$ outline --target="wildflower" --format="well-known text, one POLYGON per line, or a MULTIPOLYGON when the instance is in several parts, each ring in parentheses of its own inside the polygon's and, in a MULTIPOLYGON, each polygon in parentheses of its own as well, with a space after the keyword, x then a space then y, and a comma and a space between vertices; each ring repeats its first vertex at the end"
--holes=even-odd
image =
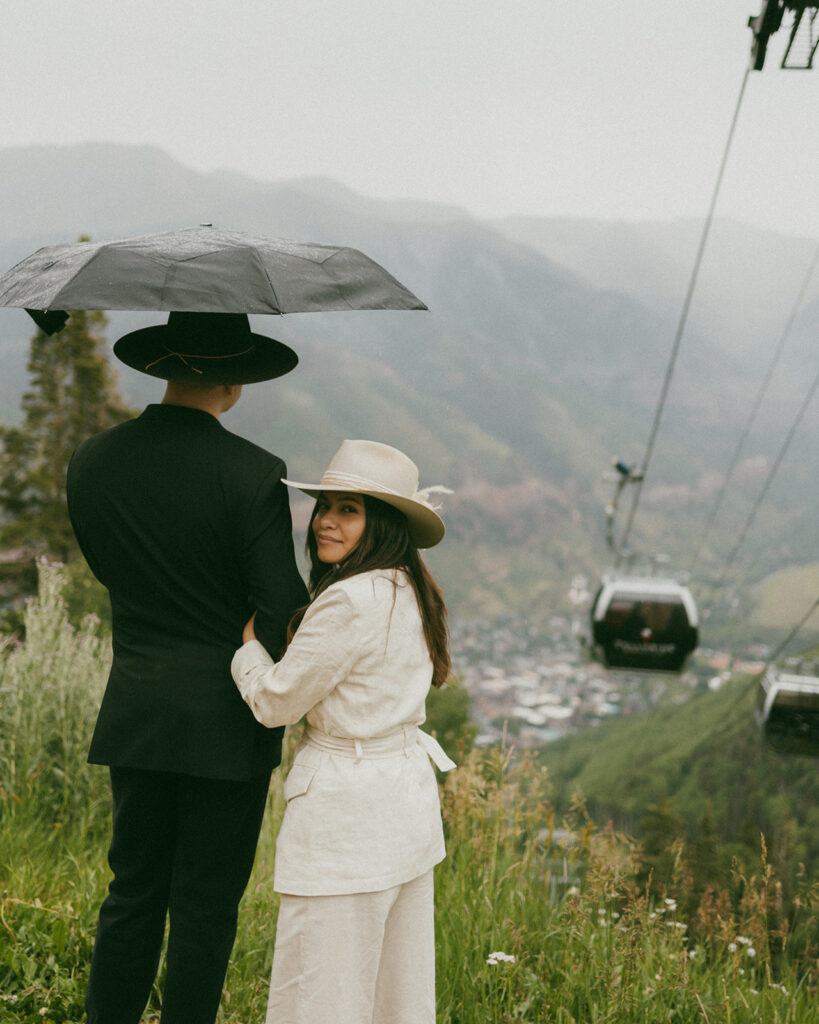
POLYGON ((775 983, 770 986, 779 990, 786 995, 790 995, 787 989, 783 984, 775 983))
POLYGON ((748 946, 746 950, 748 957, 752 959, 756 957, 756 951, 754 947, 748 946))
POLYGON ((498 951, 490 953, 490 954, 486 961, 487 964, 494 965, 498 964, 500 962, 516 963, 516 958, 514 955, 506 954, 503 952, 498 951))
POLYGON ((570 896, 574 896, 579 895, 579 888, 574 885, 568 889, 567 894, 570 896))
POLYGON ((741 944, 746 946, 750 945, 751 940, 749 938, 739 935, 736 937, 736 941, 741 944))
POLYGON ((612 917, 616 920, 620 918, 620 913, 616 911, 612 912, 612 917))
POLYGON ((672 912, 677 909, 677 904, 675 900, 670 898, 666 898, 664 902, 667 909, 672 912))
POLYGON ((603 917, 606 915, 606 911, 603 909, 599 909, 598 912, 598 916, 603 917))
POLYGON ((737 949, 737 944, 734 942, 729 942, 727 948, 730 953, 735 953, 737 949))
POLYGON ((696 956, 697 951, 695 949, 691 949, 688 953, 688 957, 690 960, 694 960, 696 956))

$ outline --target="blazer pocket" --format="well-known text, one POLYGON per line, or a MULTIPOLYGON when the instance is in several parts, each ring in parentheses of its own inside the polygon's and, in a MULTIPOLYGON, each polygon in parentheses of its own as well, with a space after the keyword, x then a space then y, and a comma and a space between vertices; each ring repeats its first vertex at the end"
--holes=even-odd
POLYGON ((317 770, 316 766, 294 763, 284 783, 283 790, 285 799, 288 803, 294 798, 306 794, 311 784, 317 770))

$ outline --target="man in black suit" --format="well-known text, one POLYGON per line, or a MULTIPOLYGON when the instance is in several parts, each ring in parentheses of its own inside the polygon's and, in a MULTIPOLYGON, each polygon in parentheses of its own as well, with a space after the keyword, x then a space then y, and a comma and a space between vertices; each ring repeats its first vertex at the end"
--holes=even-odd
POLYGON ((170 919, 161 1024, 212 1024, 216 1016, 229 955, 235 937, 238 905, 251 871, 271 771, 280 761, 282 730, 260 727, 231 680, 230 663, 251 610, 258 609, 255 630, 269 651, 281 650, 291 612, 308 600, 295 560, 283 461, 223 428, 218 418, 239 399, 243 384, 280 376, 296 366, 296 353, 275 340, 252 333, 245 315, 171 313, 167 324, 130 333, 116 342, 115 353, 126 364, 167 381, 163 403, 149 405, 139 417, 86 440, 74 453, 68 471, 67 492, 70 517, 81 549, 95 575, 109 589, 113 627, 113 663, 91 744, 89 762, 109 765, 113 802, 113 835, 108 859, 114 876, 101 909, 86 998, 89 1024, 138 1024, 156 976, 166 919, 170 919))

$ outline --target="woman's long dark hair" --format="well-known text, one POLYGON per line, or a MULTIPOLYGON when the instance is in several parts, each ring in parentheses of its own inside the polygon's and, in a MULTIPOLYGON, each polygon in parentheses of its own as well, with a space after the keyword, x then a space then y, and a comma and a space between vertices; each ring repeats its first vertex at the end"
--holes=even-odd
MULTIPOLYGON (((309 587, 313 600, 331 584, 360 573, 378 569, 400 569, 406 573, 416 595, 426 641, 433 667, 432 685, 439 688, 448 679, 451 669, 446 608, 441 591, 422 560, 410 535, 406 516, 396 508, 368 495, 362 495, 366 515, 365 526, 360 541, 347 557, 337 564, 319 561, 316 540, 312 527, 319 503, 314 506, 307 532, 306 550, 310 560, 309 587)), ((288 644, 292 638, 306 610, 305 606, 295 613, 288 627, 288 644)))

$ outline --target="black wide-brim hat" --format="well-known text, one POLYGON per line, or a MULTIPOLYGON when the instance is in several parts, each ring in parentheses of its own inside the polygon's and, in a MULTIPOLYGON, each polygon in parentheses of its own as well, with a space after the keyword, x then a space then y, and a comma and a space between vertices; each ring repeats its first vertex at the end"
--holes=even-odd
POLYGON ((291 371, 298 364, 298 355, 286 345, 272 338, 251 332, 248 318, 244 313, 170 312, 167 324, 138 329, 123 336, 114 344, 114 354, 126 365, 152 376, 179 383, 222 384, 234 385, 255 383, 279 377, 291 371))

